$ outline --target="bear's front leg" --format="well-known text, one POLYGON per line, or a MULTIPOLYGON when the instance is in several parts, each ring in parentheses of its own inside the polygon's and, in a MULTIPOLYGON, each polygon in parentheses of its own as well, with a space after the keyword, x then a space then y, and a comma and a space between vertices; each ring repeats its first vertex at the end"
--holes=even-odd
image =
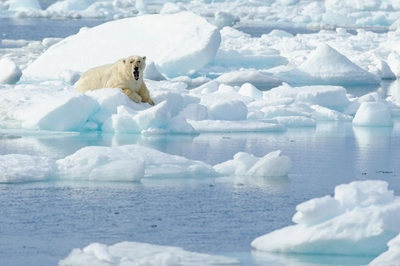
POLYGON ((122 90, 124 93, 125 94, 133 101, 137 103, 140 103, 142 100, 141 96, 139 95, 135 92, 129 88, 123 88, 122 90))
POLYGON ((153 106, 155 105, 154 101, 151 98, 148 90, 145 84, 143 83, 139 89, 138 93, 141 98, 142 98, 142 102, 146 102, 153 106))

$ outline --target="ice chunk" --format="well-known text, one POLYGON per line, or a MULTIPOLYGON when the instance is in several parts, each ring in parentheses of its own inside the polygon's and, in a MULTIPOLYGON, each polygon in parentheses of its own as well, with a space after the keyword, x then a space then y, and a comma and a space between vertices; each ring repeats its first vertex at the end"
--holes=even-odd
POLYGON ((0 155, 0 183, 15 183, 19 182, 42 181, 47 180, 51 178, 55 178, 56 174, 56 167, 54 161, 48 158, 36 156, 27 155, 19 154, 9 154, 5 155, 0 155))
POLYGON ((165 80, 165 78, 158 70, 154 62, 150 60, 146 60, 146 67, 144 71, 144 78, 147 79, 158 81, 163 80, 165 80))
POLYGON ((221 256, 190 252, 178 247, 154 245, 150 244, 135 242, 121 242, 116 244, 108 246, 100 243, 93 243, 82 249, 73 249, 69 255, 58 263, 61 266, 78 266, 95 265, 99 266, 128 265, 145 265, 164 266, 187 265, 236 265, 241 263, 237 259, 221 256))
POLYGON ((321 43, 309 56, 301 65, 288 72, 279 74, 293 79, 293 83, 302 84, 308 84, 345 85, 375 84, 379 84, 382 80, 377 76, 364 70, 352 62, 346 57, 327 44, 321 43))
POLYGON ((43 102, 36 106, 36 110, 32 110, 32 112, 24 122, 22 126, 30 129, 56 131, 81 131, 85 129, 86 123, 90 115, 96 110, 97 106, 96 102, 90 97, 80 93, 73 93, 73 94, 57 99, 51 99, 43 102))
POLYGON ((225 175, 246 175, 256 177, 280 177, 287 176, 291 168, 291 159, 287 156, 280 156, 281 151, 279 150, 277 151, 271 152, 261 158, 256 157, 250 154, 242 152, 237 153, 234 157, 233 160, 229 160, 220 164, 215 165, 214 169, 218 172, 225 175))
POLYGON ((81 75, 81 73, 79 72, 67 69, 63 69, 59 74, 60 79, 64 81, 66 83, 70 85, 72 85, 76 83, 79 79, 81 75))
POLYGON ((249 83, 244 83, 240 88, 238 92, 238 94, 244 95, 252 98, 256 100, 261 100, 263 99, 263 95, 262 91, 258 90, 256 87, 249 83))
POLYGON ((230 101, 218 101, 212 104, 209 108, 209 114, 211 114, 214 119, 219 120, 246 120, 248 110, 246 105, 243 101, 237 100, 232 100, 230 101))
POLYGON ((312 117, 317 120, 322 121, 352 121, 353 117, 337 111, 321 106, 317 105, 313 105, 310 107, 316 111, 312 113, 312 117))
POLYGON ((145 170, 146 164, 139 150, 135 147, 131 149, 124 147, 119 148, 107 147, 86 147, 79 150, 73 154, 57 161, 58 169, 60 178, 65 179, 81 180, 100 181, 138 181, 143 178, 145 170))
POLYGON ((388 190, 387 182, 375 180, 357 181, 337 186, 333 197, 329 196, 313 199, 297 206, 297 211, 292 220, 298 224, 285 227, 255 239, 251 244, 255 249, 270 252, 284 252, 318 254, 354 255, 366 255, 371 256, 378 255, 386 250, 386 243, 400 233, 400 224, 394 221, 400 220, 400 198, 393 196, 393 191, 388 190))
POLYGON ((95 0, 66 0, 62 1, 57 1, 51 5, 47 8, 47 11, 52 12, 59 13, 63 13, 86 10, 89 6, 95 2, 95 0))
POLYGON ((17 83, 20 79, 22 75, 22 72, 20 68, 10 59, 5 57, 5 58, 0 59, 0 84, 13 84, 17 83))
POLYGON ((133 53, 147 57, 156 63, 162 73, 170 77, 175 77, 181 75, 190 74, 206 65, 214 58, 220 43, 221 37, 217 28, 209 23, 203 18, 189 12, 181 12, 176 14, 166 15, 147 15, 108 22, 90 29, 81 30, 78 34, 70 36, 49 48, 23 72, 27 77, 58 78, 58 74, 61 70, 66 69, 83 72, 93 67, 115 62, 119 59, 129 56, 133 53), (178 27, 180 31, 174 31, 174 38, 171 38, 171 30, 178 27), (111 42, 103 40, 106 35, 111 42))
POLYGON ((227 26, 231 27, 233 26, 240 21, 240 18, 237 16, 231 13, 223 11, 217 11, 214 16, 214 20, 212 23, 221 29, 227 26))
POLYGON ((204 120, 208 118, 208 108, 205 106, 201 104, 191 103, 193 104, 190 104, 180 112, 180 115, 184 116, 186 119, 197 120, 204 120))
POLYGON ((184 11, 186 11, 186 8, 182 7, 183 6, 170 2, 168 2, 164 4, 159 13, 162 14, 171 14, 178 13, 184 11))
POLYGON ((187 159, 183 157, 170 155, 153 149, 138 145, 126 145, 118 147, 97 147, 91 146, 83 148, 71 155, 57 161, 59 176, 63 179, 100 181, 138 181, 144 178, 178 178, 209 177, 218 176, 211 166, 202 162, 187 159))
POLYGON ((384 103, 376 102, 363 102, 355 115, 353 122, 353 125, 360 126, 370 126, 374 127, 379 126, 387 127, 393 126, 393 123, 390 110, 384 103))
POLYGON ((272 89, 269 91, 264 92, 264 99, 272 99, 287 98, 287 97, 295 99, 294 103, 304 103, 315 104, 329 108, 334 110, 341 111, 350 103, 346 95, 347 92, 345 88, 338 86, 320 86, 316 85, 312 86, 292 87, 287 84, 282 85, 282 86, 272 89))

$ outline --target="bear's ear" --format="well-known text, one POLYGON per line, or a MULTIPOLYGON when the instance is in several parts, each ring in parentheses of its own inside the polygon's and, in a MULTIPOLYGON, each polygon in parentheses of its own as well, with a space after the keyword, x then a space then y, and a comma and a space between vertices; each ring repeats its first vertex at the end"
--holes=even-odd
POLYGON ((144 56, 142 57, 143 61, 146 61, 146 56, 144 56))
POLYGON ((126 61, 124 58, 122 61, 125 65, 126 61))

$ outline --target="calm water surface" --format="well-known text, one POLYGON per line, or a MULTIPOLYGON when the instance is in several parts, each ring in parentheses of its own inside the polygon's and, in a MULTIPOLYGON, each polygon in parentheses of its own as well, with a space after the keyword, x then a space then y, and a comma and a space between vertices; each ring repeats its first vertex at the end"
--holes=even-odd
MULTIPOLYGON (((272 258, 263 253, 251 252, 250 242, 256 237, 291 224, 296 205, 308 199, 332 194, 335 186, 355 180, 376 179, 387 180, 396 195, 400 195, 399 169, 400 151, 400 132, 399 123, 393 128, 353 128, 351 123, 321 123, 315 128, 289 129, 286 133, 242 134, 204 134, 197 136, 162 136, 148 138, 137 135, 113 135, 93 133, 54 137, 21 135, 17 138, 0 140, 0 154, 20 153, 47 156, 55 159, 61 158, 89 145, 115 146, 135 143, 153 148, 167 153, 203 161, 212 165, 231 159, 235 153, 242 151, 261 156, 278 149, 292 158, 293 168, 288 178, 269 179, 245 177, 199 178, 143 180, 139 183, 87 182, 56 181, 20 184, 0 184, 0 208, 4 214, 0 218, 0 234, 3 242, 0 248, 0 265, 26 265, 31 260, 39 263, 34 265, 54 265, 74 248, 83 247, 93 242, 112 244, 123 241, 134 241, 182 247, 191 251, 228 255, 240 258, 244 265, 263 265, 272 258)), ((312 256, 280 256, 279 261, 290 264, 297 261, 314 264, 327 263, 333 265, 359 265, 367 263, 373 258, 312 256)))

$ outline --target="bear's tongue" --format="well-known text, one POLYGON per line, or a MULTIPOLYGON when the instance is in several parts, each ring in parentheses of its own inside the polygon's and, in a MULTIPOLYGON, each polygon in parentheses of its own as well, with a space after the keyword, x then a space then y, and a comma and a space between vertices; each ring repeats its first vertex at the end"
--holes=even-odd
POLYGON ((134 70, 134 72, 133 72, 135 80, 138 80, 139 78, 139 71, 138 70, 134 70))

